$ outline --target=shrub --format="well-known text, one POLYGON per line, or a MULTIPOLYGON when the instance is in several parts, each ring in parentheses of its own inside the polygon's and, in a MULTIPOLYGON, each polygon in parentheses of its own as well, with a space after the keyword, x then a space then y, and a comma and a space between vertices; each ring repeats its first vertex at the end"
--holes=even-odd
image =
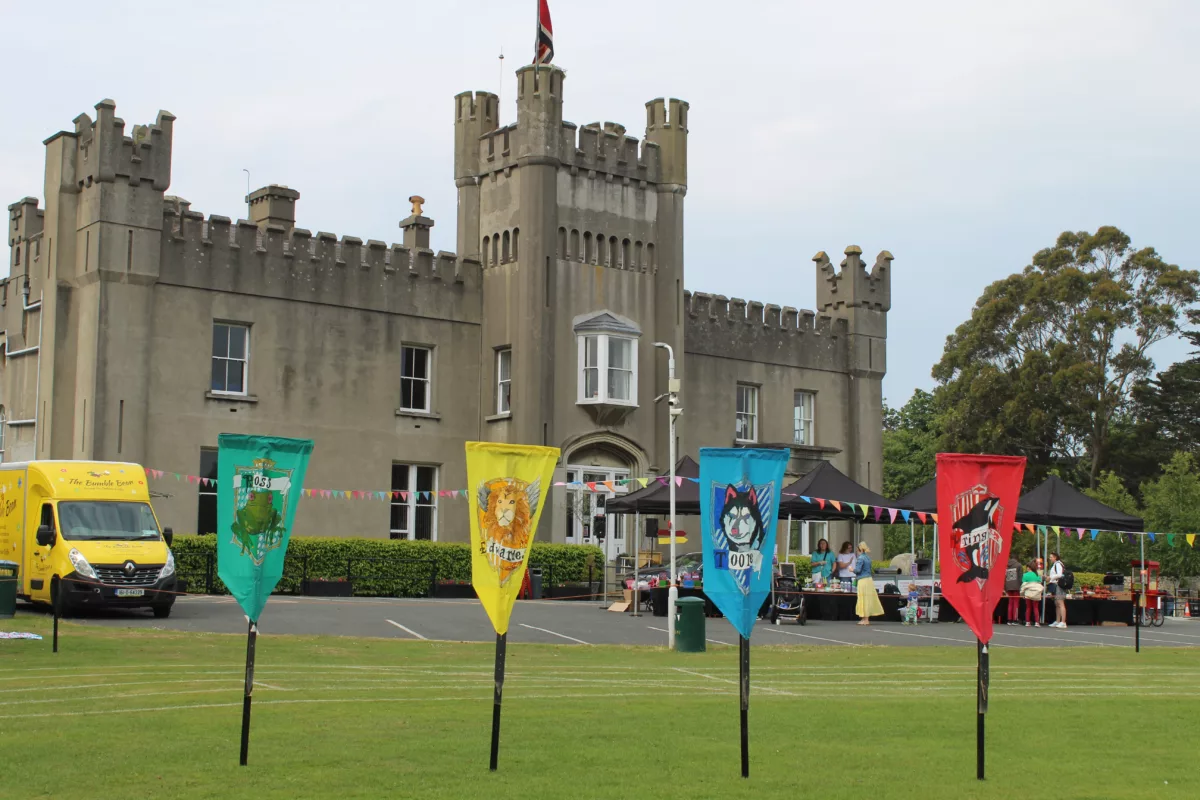
POLYGON ((810 556, 804 555, 788 555, 787 561, 796 565, 796 577, 802 581, 811 576, 811 560, 810 556))
MULTIPOLYGON (((301 580, 353 580, 355 594, 377 596, 423 596, 429 592, 431 581, 471 581, 470 546, 464 542, 437 542, 379 539, 293 537, 290 542, 284 570, 277 592, 298 592, 301 580)), ((530 566, 542 568, 546 585, 588 581, 588 564, 603 564, 603 552, 596 546, 543 543, 533 543, 529 560, 530 566)), ((180 536, 175 537, 172 545, 181 577, 188 578, 190 591, 204 591, 207 583, 206 569, 212 568, 212 590, 217 593, 228 593, 216 574, 215 554, 216 536, 180 536)))

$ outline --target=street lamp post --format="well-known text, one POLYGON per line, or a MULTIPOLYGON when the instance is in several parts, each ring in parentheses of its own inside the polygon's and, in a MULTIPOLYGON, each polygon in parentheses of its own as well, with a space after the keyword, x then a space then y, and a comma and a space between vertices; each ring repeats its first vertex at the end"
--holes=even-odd
POLYGON ((672 347, 667 343, 656 342, 654 346, 666 349, 668 353, 668 386, 669 434, 669 528, 670 558, 670 586, 668 592, 668 646, 673 649, 675 642, 676 601, 678 597, 678 586, 676 556, 676 436, 675 432, 677 419, 684 411, 679 405, 680 382, 675 376, 675 361, 672 347))

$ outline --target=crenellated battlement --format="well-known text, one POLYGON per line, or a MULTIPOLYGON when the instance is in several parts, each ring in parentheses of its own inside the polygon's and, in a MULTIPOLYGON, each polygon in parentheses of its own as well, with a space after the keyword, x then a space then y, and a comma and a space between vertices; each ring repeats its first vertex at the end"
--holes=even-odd
POLYGON ((444 252, 346 236, 269 224, 263 227, 253 222, 191 211, 186 202, 171 197, 163 211, 163 249, 159 279, 161 283, 303 301, 326 303, 379 311, 441 317, 463 321, 477 321, 482 280, 480 262, 444 252))
POLYGON ((818 271, 817 294, 818 308, 823 311, 837 311, 849 308, 861 308, 885 312, 890 311, 890 268, 894 258, 888 250, 880 251, 870 272, 867 272, 860 247, 852 245, 845 249, 845 257, 840 264, 840 270, 834 267, 828 255, 822 250, 812 257, 818 271))
POLYGON ((106 98, 95 106, 96 121, 84 112, 74 119, 74 132, 62 132, 47 140, 47 144, 60 136, 72 136, 75 140, 74 177, 77 188, 82 189, 94 183, 109 183, 124 179, 134 186, 148 182, 156 191, 164 191, 170 186, 174 115, 160 110, 154 125, 135 125, 130 136, 125 135, 125 122, 115 116, 115 102, 106 98))
POLYGON ((685 342, 686 352, 818 369, 843 369, 846 362, 848 325, 844 319, 811 311, 705 293, 684 291, 684 306, 686 310, 685 342))
MULTIPOLYGON (((627 180, 654 184, 659 182, 659 147, 656 143, 627 135, 625 127, 613 122, 592 123, 579 127, 569 122, 562 122, 560 139, 555 149, 558 161, 567 168, 609 175, 627 180)), ((520 144, 524 132, 516 122, 484 133, 479 140, 478 165, 482 176, 516 167, 523 149, 520 144)))

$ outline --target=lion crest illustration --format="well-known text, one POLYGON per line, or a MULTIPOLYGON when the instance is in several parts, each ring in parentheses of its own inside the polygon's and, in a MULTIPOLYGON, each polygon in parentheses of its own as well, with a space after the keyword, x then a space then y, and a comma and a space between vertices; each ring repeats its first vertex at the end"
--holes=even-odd
POLYGON ((498 478, 482 482, 478 488, 478 510, 481 534, 480 551, 497 572, 501 586, 505 585, 512 574, 522 566, 532 537, 532 517, 539 504, 540 480, 531 484, 514 478, 498 478))

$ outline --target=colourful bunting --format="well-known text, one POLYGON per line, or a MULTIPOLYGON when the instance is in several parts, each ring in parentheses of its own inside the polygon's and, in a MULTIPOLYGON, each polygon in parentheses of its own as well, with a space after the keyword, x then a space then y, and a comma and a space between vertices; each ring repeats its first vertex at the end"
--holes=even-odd
POLYGON ((839 501, 833 500, 828 501, 834 506, 836 510, 841 511, 842 509, 842 505, 839 501))
POLYGON ((1168 546, 1175 547, 1175 534, 1169 533, 1167 537, 1168 546))
POLYGON ((894 509, 889 509, 890 515, 890 523, 895 524, 897 516, 899 515, 899 510, 892 508, 894 509))
POLYGON ((910 512, 906 510, 901 510, 900 513, 904 522, 907 523, 910 521, 910 512))
POLYGON ((1196 537, 1196 534, 1187 534, 1185 537, 1187 542, 1189 546, 1194 546, 1195 541, 1196 537))

